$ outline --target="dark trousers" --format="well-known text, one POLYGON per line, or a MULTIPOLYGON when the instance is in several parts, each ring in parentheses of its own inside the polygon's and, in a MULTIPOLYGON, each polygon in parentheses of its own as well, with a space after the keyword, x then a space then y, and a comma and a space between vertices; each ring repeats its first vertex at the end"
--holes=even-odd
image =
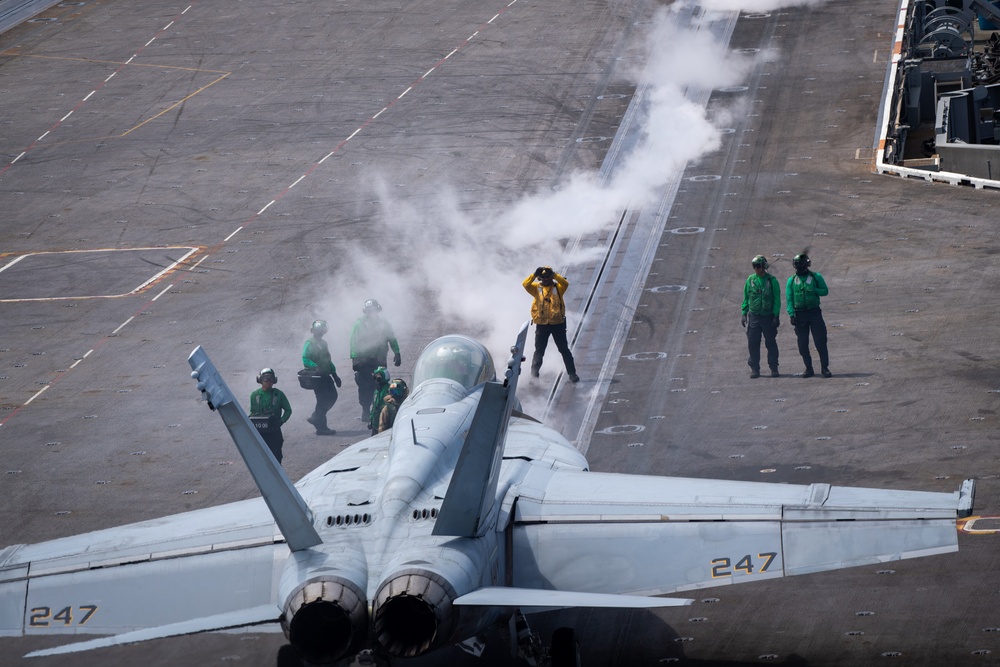
POLYGON ((353 362, 354 375, 358 390, 358 401, 361 406, 364 420, 368 419, 376 384, 372 375, 376 368, 380 366, 386 367, 386 360, 384 357, 381 361, 377 360, 366 360, 358 359, 353 362))
POLYGON ((807 370, 813 370, 812 360, 809 347, 809 336, 811 331, 814 345, 817 351, 822 369, 828 368, 829 362, 827 343, 827 330, 820 307, 806 310, 795 310, 796 321, 795 330, 798 345, 798 349, 807 370))
POLYGON ((282 459, 283 436, 279 429, 270 433, 265 433, 261 432, 261 436, 266 445, 267 445, 278 462, 281 463, 282 459))
POLYGON ((778 363, 779 353, 776 341, 777 329, 773 323, 773 317, 769 315, 759 315, 752 313, 748 313, 748 321, 746 331, 748 342, 749 357, 747 362, 751 369, 760 372, 760 344, 763 337, 767 353, 767 359, 768 367, 772 370, 778 370, 778 363))
POLYGON ((543 357, 548 344, 549 335, 551 336, 558 350, 561 354, 564 362, 567 374, 576 375, 575 362, 567 341, 567 326, 565 321, 559 324, 546 325, 536 324, 534 350, 531 365, 532 374, 537 375, 542 363, 543 357))
POLYGON ((318 376, 316 380, 314 391, 316 398, 316 406, 312 416, 312 423, 317 430, 324 430, 328 429, 327 422, 327 413, 333 407, 337 400, 338 394, 333 378, 329 375, 318 376))

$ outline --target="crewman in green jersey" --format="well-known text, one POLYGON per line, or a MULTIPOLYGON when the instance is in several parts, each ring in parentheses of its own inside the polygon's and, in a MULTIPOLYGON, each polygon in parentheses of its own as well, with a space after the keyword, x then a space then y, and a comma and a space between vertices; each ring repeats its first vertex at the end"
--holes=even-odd
POLYGON ((253 391, 250 396, 250 417, 261 436, 279 463, 282 461, 282 447, 284 442, 281 430, 281 426, 288 421, 292 413, 290 404, 285 394, 274 386, 277 382, 276 372, 270 368, 263 368, 257 376, 256 380, 261 387, 253 391))
POLYGON ((746 328, 749 356, 747 362, 751 369, 750 378, 760 378, 760 343, 763 336, 767 354, 767 362, 770 369, 771 377, 779 377, 778 363, 779 352, 776 340, 777 330, 780 324, 780 297, 781 293, 779 281, 774 275, 768 273, 769 263, 764 255, 757 255, 752 260, 753 273, 746 279, 743 296, 741 325, 746 328))
POLYGON ((807 254, 803 252, 795 256, 792 263, 796 273, 787 279, 786 294, 787 311, 796 334, 799 352, 805 364, 805 370, 800 377, 809 378, 815 374, 809 347, 809 339, 810 331, 820 360, 821 374, 826 378, 833 377, 829 367, 829 359, 827 343, 827 330, 820 306, 820 297, 827 296, 829 292, 828 287, 822 275, 810 270, 811 260, 807 254))

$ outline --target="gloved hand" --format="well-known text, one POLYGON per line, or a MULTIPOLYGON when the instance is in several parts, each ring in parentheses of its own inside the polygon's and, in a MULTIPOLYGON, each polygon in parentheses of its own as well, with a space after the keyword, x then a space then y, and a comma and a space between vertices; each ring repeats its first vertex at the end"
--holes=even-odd
POLYGON ((746 313, 742 314, 740 322, 741 326, 745 328, 747 325, 748 318, 746 313))
POLYGON ((393 362, 394 366, 400 366, 401 362, 401 357, 400 353, 395 353, 394 355, 393 362))
POLYGON ((793 315, 791 316, 790 317, 790 322, 792 326, 796 326, 797 325, 797 321, 795 316, 793 315))
POLYGON ((772 322, 773 325, 776 330, 780 325, 780 319, 778 316, 774 316, 772 322))
POLYGON ((335 373, 334 372, 333 377, 334 381, 337 388, 340 388, 342 385, 342 381, 340 377, 335 373))
POLYGON ((543 267, 537 267, 534 273, 534 275, 536 278, 541 276, 543 269, 543 267))

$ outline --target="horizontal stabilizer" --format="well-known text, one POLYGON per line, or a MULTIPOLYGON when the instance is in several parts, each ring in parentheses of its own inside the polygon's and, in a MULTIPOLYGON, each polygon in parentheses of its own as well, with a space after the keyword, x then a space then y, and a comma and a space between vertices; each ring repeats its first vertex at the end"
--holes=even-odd
POLYGON ((974 484, 964 482, 960 491, 950 493, 839 486, 822 483, 803 485, 552 470, 536 473, 514 505, 515 517, 512 535, 512 583, 527 588, 573 589, 584 586, 595 592, 616 594, 627 590, 654 595, 867 565, 958 551, 956 515, 972 507, 974 484))
POLYGON ((79 652, 112 646, 140 642, 149 640, 243 627, 277 622, 281 613, 277 606, 269 604, 234 612, 229 612, 213 616, 190 620, 153 628, 147 628, 112 636, 40 650, 29 653, 24 657, 39 657, 79 652))
POLYGON ((575 607, 598 608, 653 608, 690 605, 694 600, 675 598, 593 593, 569 591, 500 587, 486 587, 454 599, 453 605, 511 607, 539 607, 564 608, 575 607))

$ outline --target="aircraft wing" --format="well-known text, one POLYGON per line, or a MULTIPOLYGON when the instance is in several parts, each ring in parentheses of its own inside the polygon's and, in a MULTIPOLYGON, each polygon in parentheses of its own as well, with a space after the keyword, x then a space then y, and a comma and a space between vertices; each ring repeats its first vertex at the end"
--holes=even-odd
POLYGON ((511 491, 516 494, 513 531, 513 587, 599 593, 652 595, 822 571, 957 551, 956 512, 970 510, 974 484, 968 480, 957 493, 941 493, 830 486, 826 484, 796 485, 550 470, 536 467, 511 491))
POLYGON ((276 576, 290 553, 263 499, 256 499, 29 545, 13 545, 0 551, 0 636, 28 634, 108 634, 205 619, 199 629, 212 629, 261 622, 262 608, 271 608, 270 618, 275 621, 281 613, 275 603, 276 576))
MULTIPOLYGON (((287 564, 297 556, 306 560, 317 555, 310 548, 323 543, 315 529, 311 510, 263 442, 200 346, 189 358, 198 387, 223 420, 264 497, 29 545, 13 545, 0 550, 0 636, 51 634, 109 634, 114 636, 38 651, 31 655, 53 655, 151 639, 277 622, 282 613, 280 587, 287 564)), ((341 501, 337 491, 329 492, 335 477, 371 464, 385 448, 366 443, 329 462, 301 480, 303 491, 325 497, 329 503, 341 501)), ((323 556, 339 560, 350 545, 324 544, 323 556)), ((350 506, 359 489, 352 487, 344 489, 344 502, 350 506)), ((357 504, 371 502, 365 493, 357 504)))
POLYGON ((199 388, 223 420, 264 497, 110 529, 29 545, 14 545, 0 551, 0 635, 41 634, 116 634, 112 638, 61 648, 59 652, 82 650, 89 647, 277 621, 281 611, 277 602, 279 576, 291 552, 303 551, 322 542, 313 526, 311 511, 256 432, 204 351, 199 346, 188 358, 199 388))

